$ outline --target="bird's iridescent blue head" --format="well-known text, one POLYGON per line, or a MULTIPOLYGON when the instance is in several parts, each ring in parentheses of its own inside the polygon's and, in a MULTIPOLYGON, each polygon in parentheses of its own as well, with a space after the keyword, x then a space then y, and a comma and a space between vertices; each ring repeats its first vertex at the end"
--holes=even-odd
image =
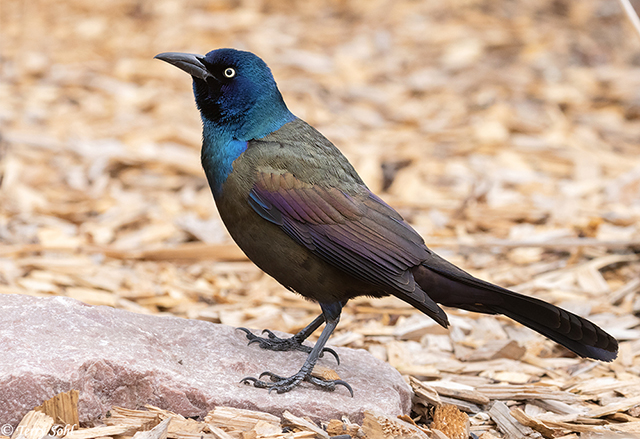
POLYGON ((190 74, 193 79, 193 87, 197 105, 205 125, 236 140, 246 141, 264 136, 278 129, 295 118, 287 108, 279 91, 269 68, 263 60, 249 52, 232 49, 218 49, 208 53, 204 56, 185 53, 170 52, 160 54, 155 57, 174 65, 190 74))

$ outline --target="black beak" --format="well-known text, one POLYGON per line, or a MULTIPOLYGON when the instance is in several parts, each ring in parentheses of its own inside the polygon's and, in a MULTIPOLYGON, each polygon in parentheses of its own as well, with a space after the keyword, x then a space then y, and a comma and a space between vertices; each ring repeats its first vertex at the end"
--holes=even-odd
POLYGON ((157 55, 153 58, 159 59, 173 65, 195 77, 206 81, 208 77, 213 77, 201 60, 202 56, 194 54, 177 52, 165 52, 157 55))

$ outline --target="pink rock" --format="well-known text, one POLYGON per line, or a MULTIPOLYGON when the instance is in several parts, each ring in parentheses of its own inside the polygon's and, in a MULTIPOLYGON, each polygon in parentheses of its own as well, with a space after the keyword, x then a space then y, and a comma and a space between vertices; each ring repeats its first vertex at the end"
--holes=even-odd
POLYGON ((135 408, 150 404, 188 416, 203 416, 218 405, 265 411, 280 416, 284 410, 316 420, 340 419, 344 414, 354 422, 361 422, 365 409, 393 416, 408 413, 411 403, 411 390, 396 370, 362 350, 336 348, 342 363, 338 366, 331 355, 325 355, 318 364, 333 369, 354 388, 355 397, 350 397, 347 390, 339 386, 335 392, 324 392, 306 382, 287 394, 277 394, 238 383, 245 376, 256 376, 266 370, 287 376, 296 372, 306 357, 306 353, 265 351, 254 345, 248 346, 244 333, 229 326, 169 316, 143 315, 103 306, 90 306, 66 297, 37 298, 19 295, 0 295, 0 423, 16 425, 27 412, 58 393, 76 389, 80 391, 79 412, 81 421, 89 421, 103 416, 114 405, 135 408))

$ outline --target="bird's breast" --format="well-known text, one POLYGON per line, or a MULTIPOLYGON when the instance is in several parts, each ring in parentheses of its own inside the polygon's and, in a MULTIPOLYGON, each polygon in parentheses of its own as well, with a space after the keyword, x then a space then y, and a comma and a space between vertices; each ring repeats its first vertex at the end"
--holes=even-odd
POLYGON ((205 135, 201 155, 201 159, 204 170, 210 186, 215 196, 223 192, 223 186, 227 179, 234 169, 234 163, 246 150, 248 146, 247 142, 235 140, 230 140, 226 142, 216 142, 208 140, 205 135))

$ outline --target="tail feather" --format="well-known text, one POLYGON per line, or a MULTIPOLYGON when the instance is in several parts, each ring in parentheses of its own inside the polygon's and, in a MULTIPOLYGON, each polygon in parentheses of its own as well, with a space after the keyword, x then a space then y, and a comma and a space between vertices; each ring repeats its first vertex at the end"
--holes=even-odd
MULTIPOLYGON (((604 361, 612 361, 617 357, 618 343, 612 336, 588 320, 544 301, 517 293, 476 278, 435 255, 413 270, 414 278, 425 294, 439 304, 487 314, 503 314, 555 341, 581 356, 604 361)), ((398 295, 401 299, 406 300, 403 296, 398 295)))
POLYGON ((583 357, 591 358, 603 361, 613 361, 617 356, 617 351, 618 345, 616 340, 604 331, 589 321, 559 308, 568 317, 562 319, 563 327, 566 322, 571 321, 569 330, 566 334, 560 329, 555 329, 540 323, 533 318, 522 315, 503 308, 496 307, 497 311, 542 334, 554 341, 564 346, 570 350, 583 357))

